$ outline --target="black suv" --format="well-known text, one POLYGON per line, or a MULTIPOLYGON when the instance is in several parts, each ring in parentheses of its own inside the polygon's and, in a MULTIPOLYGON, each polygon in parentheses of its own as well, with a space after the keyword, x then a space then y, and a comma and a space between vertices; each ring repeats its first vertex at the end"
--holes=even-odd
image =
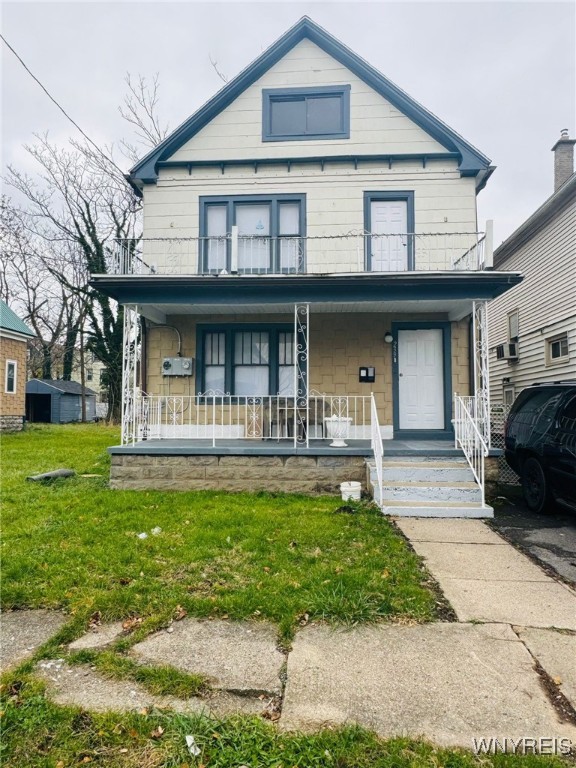
POLYGON ((520 393, 512 406, 505 425, 505 454, 507 462, 520 477, 526 504, 531 511, 542 512, 559 502, 576 507, 576 381, 529 386, 520 393))

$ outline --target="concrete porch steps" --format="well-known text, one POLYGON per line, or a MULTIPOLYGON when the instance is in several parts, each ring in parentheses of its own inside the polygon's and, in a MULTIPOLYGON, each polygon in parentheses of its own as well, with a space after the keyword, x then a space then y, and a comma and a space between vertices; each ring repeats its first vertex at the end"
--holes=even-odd
POLYGON ((385 514, 403 517, 451 517, 484 518, 493 517, 493 509, 486 504, 482 505, 481 491, 465 458, 461 457, 418 457, 383 457, 383 490, 381 499, 376 486, 376 470, 373 462, 368 462, 370 478, 374 499, 385 514))

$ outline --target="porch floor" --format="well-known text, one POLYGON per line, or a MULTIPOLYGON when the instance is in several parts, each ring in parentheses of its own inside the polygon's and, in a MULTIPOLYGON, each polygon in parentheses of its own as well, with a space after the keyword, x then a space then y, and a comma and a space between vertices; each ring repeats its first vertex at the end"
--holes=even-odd
MULTIPOLYGON (((164 439, 137 442, 133 445, 113 446, 108 449, 110 454, 165 455, 275 455, 292 456, 296 455, 307 456, 372 456, 370 440, 360 440, 352 441, 344 448, 331 447, 327 440, 310 440, 308 447, 300 445, 294 446, 293 440, 218 439, 214 447, 210 439, 164 439)), ((384 456, 461 456, 463 451, 455 448, 453 440, 409 439, 383 440, 384 456)))

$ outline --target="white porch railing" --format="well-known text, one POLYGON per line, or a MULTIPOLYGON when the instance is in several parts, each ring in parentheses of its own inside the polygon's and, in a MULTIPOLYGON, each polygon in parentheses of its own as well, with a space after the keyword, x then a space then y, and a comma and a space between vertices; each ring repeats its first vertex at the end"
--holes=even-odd
POLYGON ((117 240, 109 269, 113 274, 128 275, 145 274, 149 275, 268 274, 314 274, 460 271, 477 271, 491 265, 490 237, 481 232, 380 234, 362 232, 302 237, 286 236, 276 237, 240 236, 234 226, 233 232, 224 236, 192 238, 145 238, 138 240, 117 240))
POLYGON ((477 410, 475 397, 462 397, 454 394, 454 427, 456 448, 462 449, 481 491, 481 502, 483 507, 485 503, 485 458, 488 454, 489 447, 480 430, 475 414, 477 410))
POLYGON ((141 395, 137 397, 130 418, 135 420, 128 442, 169 439, 184 439, 209 440, 215 446, 220 440, 290 440, 299 445, 312 440, 324 440, 328 442, 371 439, 371 404, 370 397, 318 395, 309 396, 306 419, 293 397, 277 396, 247 397, 226 395, 215 391, 193 396, 163 396, 141 395))
POLYGON ((382 437, 374 395, 372 393, 371 398, 371 446, 374 458, 376 473, 377 487, 374 492, 378 499, 378 503, 382 506, 383 492, 383 457, 384 453, 382 437))

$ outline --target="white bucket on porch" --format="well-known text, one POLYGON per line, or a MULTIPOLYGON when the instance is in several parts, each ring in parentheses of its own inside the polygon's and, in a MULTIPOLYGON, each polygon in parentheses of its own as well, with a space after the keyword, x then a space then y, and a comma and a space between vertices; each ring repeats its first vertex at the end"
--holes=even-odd
POLYGON ((351 481, 341 483, 340 488, 341 492, 342 500, 346 501, 349 500, 360 500, 362 487, 360 482, 351 481))

